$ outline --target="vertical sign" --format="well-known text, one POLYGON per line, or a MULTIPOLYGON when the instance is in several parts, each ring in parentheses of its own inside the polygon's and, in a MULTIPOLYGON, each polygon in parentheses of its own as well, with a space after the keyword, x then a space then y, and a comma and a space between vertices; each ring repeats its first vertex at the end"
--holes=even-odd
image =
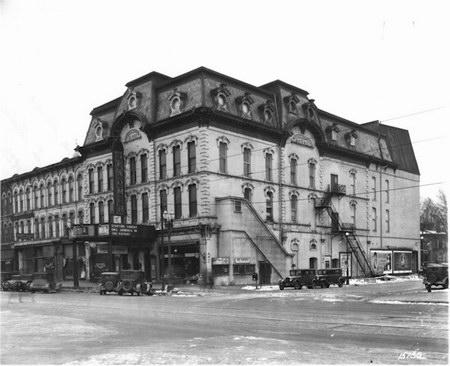
POLYGON ((118 140, 116 140, 113 145, 112 150, 113 159, 114 183, 114 214, 121 216, 126 216, 125 189, 125 175, 123 149, 122 143, 118 140))

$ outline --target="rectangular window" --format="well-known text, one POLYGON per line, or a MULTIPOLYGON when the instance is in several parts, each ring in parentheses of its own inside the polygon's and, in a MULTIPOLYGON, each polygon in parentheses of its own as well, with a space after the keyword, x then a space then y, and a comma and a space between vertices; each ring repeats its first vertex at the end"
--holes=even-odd
POLYGON ((292 185, 297 185, 297 160, 293 158, 291 158, 290 163, 290 180, 292 185))
POLYGON ((190 141, 192 142, 188 142, 187 146, 188 148, 188 173, 194 173, 196 170, 196 146, 194 141, 190 141))
POLYGON ((316 164, 314 163, 309 163, 309 188, 314 189, 315 189, 315 176, 316 164))
POLYGON ((234 264, 233 267, 233 271, 235 275, 247 275, 255 273, 255 264, 234 264))
POLYGON ((143 154, 140 156, 141 166, 141 182, 143 183, 147 182, 148 167, 148 163, 147 154, 143 154))
POLYGON ((241 201, 239 200, 235 200, 234 203, 234 212, 240 213, 242 212, 242 208, 241 201))
POLYGON ((61 184, 62 192, 62 203, 67 203, 67 185, 65 180, 63 179, 61 184))
POLYGON ((131 198, 131 223, 133 224, 137 224, 137 213, 138 215, 137 208, 137 199, 136 195, 132 195, 131 198))
POLYGON ((99 207, 99 223, 102 224, 105 222, 104 217, 104 205, 103 201, 100 201, 98 205, 99 207))
POLYGON ((192 184, 188 186, 189 194, 189 217, 196 217, 197 215, 197 188, 196 184, 192 184))
POLYGON ((165 190, 161 190, 160 193, 160 200, 161 216, 165 210, 166 212, 167 210, 167 191, 165 190))
POLYGON ((353 226, 356 230, 356 204, 352 204, 354 205, 351 205, 351 217, 353 226))
MULTIPOLYGON (((38 207, 38 198, 39 200, 38 194, 38 190, 36 186, 34 189, 34 209, 37 209, 38 207)), ((56 202, 55 202, 56 204, 58 203, 56 202)))
POLYGON ((97 178, 98 188, 98 192, 103 192, 103 167, 101 166, 100 165, 97 169, 97 178))
POLYGON ((81 173, 80 176, 79 174, 77 178, 78 192, 78 200, 82 200, 83 197, 82 192, 82 178, 83 180, 81 173))
POLYGON ((352 195, 356 195, 356 174, 351 174, 351 187, 352 195))
POLYGON ((52 199, 52 188, 51 184, 48 184, 47 187, 48 204, 48 206, 51 206, 53 204, 52 199))
POLYGON ((181 175, 181 161, 180 146, 178 145, 179 146, 174 146, 172 150, 173 156, 173 176, 176 177, 181 175))
POLYGON ((386 233, 390 233, 390 211, 388 210, 385 211, 386 219, 386 223, 385 221, 386 227, 386 233))
POLYGON ((376 178, 374 177, 372 177, 372 197, 373 201, 376 201, 376 178))
POLYGON ((244 189, 244 197, 250 204, 251 202, 251 196, 252 192, 250 187, 249 189, 248 187, 244 189))
POLYGON ((73 202, 74 200, 74 181, 72 177, 70 177, 68 181, 69 187, 69 202, 73 202))
POLYGON ((108 200, 108 222, 111 222, 112 216, 114 212, 113 209, 114 209, 113 200, 108 200))
POLYGON ((82 210, 81 209, 78 213, 78 224, 83 224, 84 222, 84 211, 82 210))
POLYGON ((39 220, 37 219, 35 219, 34 223, 35 239, 39 239, 39 220))
POLYGON ((376 208, 372 208, 372 217, 373 227, 373 231, 377 232, 377 212, 376 208))
POLYGON ((272 192, 268 192, 267 194, 266 201, 266 220, 269 221, 273 221, 273 196, 272 192))
POLYGON ((244 148, 243 153, 243 162, 244 176, 246 177, 250 177, 251 173, 251 149, 247 148, 244 148))
POLYGON ((95 223, 95 207, 94 203, 90 203, 89 209, 91 210, 89 210, 90 216, 90 222, 91 224, 95 223))
POLYGON ((227 144, 223 142, 220 142, 219 145, 219 172, 223 173, 227 173, 227 144))
POLYGON ((272 154, 266 154, 265 158, 265 162, 266 180, 268 181, 272 181, 273 169, 272 165, 273 161, 273 157, 272 154))
POLYGON ((291 221, 292 223, 296 223, 297 221, 297 206, 298 200, 296 195, 292 195, 291 200, 291 221))
POLYGON ((89 192, 90 194, 94 193, 94 173, 92 168, 88 170, 89 187, 89 192))
POLYGON ((141 199, 142 197, 142 219, 144 223, 147 223, 149 220, 149 208, 148 193, 143 193, 141 199))
POLYGON ((112 164, 108 164, 107 167, 107 190, 109 191, 113 190, 114 186, 113 177, 113 166, 112 164))
POLYGON ((214 275, 229 275, 229 265, 217 265, 213 264, 212 266, 212 270, 214 275))
POLYGON ((43 208, 45 203, 45 198, 44 200, 45 196, 44 187, 45 186, 41 185, 40 190, 41 197, 40 198, 40 208, 43 208))
POLYGON ((164 150, 160 150, 159 153, 159 165, 160 179, 166 179, 167 175, 166 155, 166 151, 164 150))
POLYGON ((175 214, 175 219, 180 219, 182 216, 182 206, 181 193, 181 189, 180 187, 176 187, 175 189, 174 187, 174 196, 175 214))
POLYGON ((390 187, 389 180, 387 180, 385 181, 386 185, 386 199, 385 203, 390 203, 390 187))
POLYGON ((131 157, 129 161, 130 171, 130 185, 132 185, 136 184, 136 161, 135 157, 131 157))

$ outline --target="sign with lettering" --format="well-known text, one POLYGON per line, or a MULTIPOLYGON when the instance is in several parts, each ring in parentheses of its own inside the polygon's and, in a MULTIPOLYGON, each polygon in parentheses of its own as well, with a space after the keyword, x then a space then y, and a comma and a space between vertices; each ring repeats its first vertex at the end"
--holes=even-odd
POLYGON ((140 131, 134 128, 127 132, 127 133, 124 138, 124 142, 127 143, 141 138, 142 137, 140 131))
POLYGON ((30 233, 17 233, 16 236, 17 240, 33 240, 34 238, 34 234, 30 233))
POLYGON ((220 257, 216 258, 212 258, 212 264, 215 265, 229 265, 230 263, 230 258, 228 257, 220 257))
POLYGON ((243 257, 239 258, 235 258, 234 260, 235 264, 250 264, 251 262, 251 258, 249 257, 243 257))
POLYGON ((119 140, 113 145, 113 149, 114 148, 112 153, 113 157, 114 183, 114 214, 121 216, 126 216, 125 186, 125 172, 123 151, 123 147, 119 140))
POLYGON ((120 224, 111 224, 111 235, 115 236, 119 236, 132 237, 136 236, 138 232, 138 225, 120 224))
POLYGON ((86 237, 91 237, 95 236, 95 226, 93 225, 74 225, 72 229, 72 230, 69 231, 70 235, 71 238, 86 237))
POLYGON ((110 231, 109 224, 99 224, 98 227, 98 236, 105 236, 110 235, 110 231))
POLYGON ((304 146, 310 148, 314 148, 313 142, 307 137, 305 135, 301 134, 294 134, 291 139, 291 142, 296 144, 304 146))
MULTIPOLYGON (((112 248, 112 254, 117 255, 128 254, 128 249, 126 246, 120 245, 112 245, 111 250, 112 248)), ((97 243, 97 253, 100 254, 107 254, 108 252, 108 243, 97 243)))

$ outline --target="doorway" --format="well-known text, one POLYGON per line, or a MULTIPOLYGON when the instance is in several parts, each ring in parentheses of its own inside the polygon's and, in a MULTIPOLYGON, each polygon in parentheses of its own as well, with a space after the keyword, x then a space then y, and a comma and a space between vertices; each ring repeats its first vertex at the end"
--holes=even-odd
POLYGON ((271 284, 272 266, 269 262, 265 261, 260 261, 259 264, 259 282, 261 285, 266 284, 271 284))

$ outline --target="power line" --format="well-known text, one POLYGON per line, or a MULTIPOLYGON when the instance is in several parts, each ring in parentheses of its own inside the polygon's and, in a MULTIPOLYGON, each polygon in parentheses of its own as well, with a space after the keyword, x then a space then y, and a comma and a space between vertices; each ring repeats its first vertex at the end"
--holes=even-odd
POLYGON ((392 117, 394 118, 386 119, 379 122, 385 123, 384 122, 400 119, 420 114, 426 113, 437 110, 447 108, 444 106, 440 106, 438 107, 432 108, 425 110, 416 112, 409 114, 402 115, 397 117, 392 117))

